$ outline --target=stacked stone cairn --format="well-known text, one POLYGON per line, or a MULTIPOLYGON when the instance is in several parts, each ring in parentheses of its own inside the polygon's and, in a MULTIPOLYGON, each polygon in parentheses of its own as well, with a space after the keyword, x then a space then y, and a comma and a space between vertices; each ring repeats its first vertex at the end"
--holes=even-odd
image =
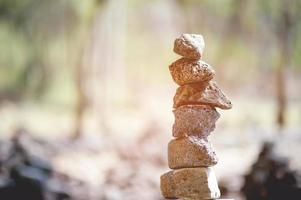
POLYGON ((210 65, 201 60, 205 44, 202 35, 190 34, 183 34, 174 41, 174 52, 184 57, 182 57, 170 65, 169 69, 173 79, 179 86, 174 97, 173 112, 175 116, 175 121, 172 129, 172 133, 175 138, 170 141, 168 145, 168 165, 172 170, 162 175, 160 179, 160 185, 162 194, 165 198, 172 199, 180 198, 181 199, 191 199, 195 200, 206 199, 216 199, 220 197, 220 193, 215 175, 212 166, 216 165, 218 161, 216 154, 208 138, 209 134, 214 130, 216 122, 220 115, 216 110, 215 107, 223 109, 229 109, 233 106, 230 101, 215 82, 211 80, 215 77, 215 72, 210 65))

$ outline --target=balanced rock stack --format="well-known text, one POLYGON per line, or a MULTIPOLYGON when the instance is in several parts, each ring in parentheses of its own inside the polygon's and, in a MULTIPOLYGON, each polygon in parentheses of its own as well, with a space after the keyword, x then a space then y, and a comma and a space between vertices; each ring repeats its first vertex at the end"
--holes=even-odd
POLYGON ((172 170, 162 175, 160 184, 162 195, 166 198, 175 199, 175 198, 200 200, 201 199, 215 199, 220 197, 220 193, 214 172, 211 167, 218 163, 218 159, 214 150, 208 138, 209 134, 214 130, 216 121, 220 116, 215 107, 223 109, 229 109, 233 106, 230 101, 220 89, 218 85, 211 80, 215 77, 215 72, 210 65, 201 60, 205 44, 202 35, 190 34, 184 34, 175 40, 174 45, 174 52, 184 57, 171 64, 169 68, 173 79, 179 86, 174 97, 173 112, 175 116, 175 121, 172 129, 172 133, 175 138, 168 143, 168 165, 172 170))

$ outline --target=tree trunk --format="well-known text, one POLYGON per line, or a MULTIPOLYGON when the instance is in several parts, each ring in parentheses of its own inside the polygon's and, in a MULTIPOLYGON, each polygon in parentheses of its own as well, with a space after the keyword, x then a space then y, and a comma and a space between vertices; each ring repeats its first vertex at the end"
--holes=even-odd
POLYGON ((285 123, 285 117, 287 101, 285 90, 285 67, 288 63, 288 57, 286 53, 284 53, 288 51, 286 50, 288 49, 282 48, 279 62, 277 69, 276 76, 276 80, 277 104, 277 123, 279 128, 281 129, 284 127, 285 123))
POLYGON ((82 121, 85 108, 85 102, 86 100, 83 85, 84 76, 83 73, 83 59, 82 59, 84 55, 83 55, 84 50, 82 48, 80 53, 79 60, 76 66, 75 72, 76 86, 76 91, 77 99, 75 111, 75 116, 74 125, 75 123, 74 131, 72 137, 73 139, 77 139, 81 136, 82 130, 82 121))
POLYGON ((293 40, 294 42, 293 34, 295 30, 295 26, 297 19, 296 13, 294 13, 292 7, 288 6, 296 5, 296 1, 292 0, 290 3, 284 2, 282 4, 281 17, 278 26, 277 34, 278 42, 280 50, 279 61, 277 68, 276 76, 277 98, 277 123, 280 130, 285 126, 286 122, 286 116, 287 98, 285 86, 286 79, 285 76, 285 72, 286 66, 290 65, 293 40))
POLYGON ((72 135, 72 139, 76 139, 80 138, 83 132, 83 119, 87 106, 88 98, 86 90, 87 81, 88 77, 88 66, 86 56, 87 58, 87 52, 89 53, 93 46, 94 39, 92 34, 94 29, 95 29, 95 25, 94 21, 95 21, 96 14, 101 7, 104 1, 99 0, 94 7, 90 12, 90 16, 88 18, 88 26, 87 26, 89 30, 83 35, 83 40, 80 45, 80 49, 77 64, 75 70, 75 74, 76 96, 77 100, 76 103, 74 119, 74 129, 72 135))

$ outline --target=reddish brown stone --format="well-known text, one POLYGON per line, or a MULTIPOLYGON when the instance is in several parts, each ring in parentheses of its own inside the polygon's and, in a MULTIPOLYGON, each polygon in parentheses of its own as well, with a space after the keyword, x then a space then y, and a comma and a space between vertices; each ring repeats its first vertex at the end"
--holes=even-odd
POLYGON ((220 197, 220 192, 217 183, 214 171, 210 168, 185 168, 171 171, 163 175, 167 177, 170 181, 170 183, 161 180, 161 191, 162 189, 162 184, 164 185, 163 188, 169 191, 168 196, 167 193, 162 191, 164 197, 167 198, 193 199, 197 200, 198 199, 215 199, 220 197))
POLYGON ((217 156, 210 143, 207 139, 200 138, 196 136, 191 136, 187 137, 183 137, 171 140, 168 145, 168 164, 171 169, 187 168, 196 167, 208 167, 217 164, 218 160, 217 156))
POLYGON ((189 105, 194 104, 205 105, 209 105, 213 107, 218 107, 222 109, 228 109, 232 108, 232 106, 231 102, 228 98, 221 90, 215 82, 211 81, 208 83, 201 83, 190 84, 184 85, 178 88, 175 96, 174 97, 174 108, 176 108, 182 105, 189 105))
POLYGON ((209 106, 195 105, 185 105, 179 107, 173 111, 173 112, 175 116, 175 121, 173 125, 172 132, 174 137, 181 137, 185 136, 194 135, 206 138, 215 127, 215 124, 220 115, 219 114, 216 110, 216 109, 209 106))
POLYGON ((174 189, 173 176, 173 171, 170 171, 166 173, 162 175, 161 174, 160 181, 160 186, 161 192, 164 197, 168 199, 174 199, 176 198, 174 189))
POLYGON ((211 66, 203 61, 199 60, 193 60, 186 58, 181 58, 170 65, 169 68, 171 74, 173 79, 178 85, 182 85, 199 82, 207 82, 213 78, 215 74, 215 72, 211 67, 211 66))
POLYGON ((192 59, 200 59, 202 56, 203 51, 205 47, 205 43, 202 35, 192 34, 182 34, 178 39, 177 37, 174 43, 174 52, 184 57, 192 59))

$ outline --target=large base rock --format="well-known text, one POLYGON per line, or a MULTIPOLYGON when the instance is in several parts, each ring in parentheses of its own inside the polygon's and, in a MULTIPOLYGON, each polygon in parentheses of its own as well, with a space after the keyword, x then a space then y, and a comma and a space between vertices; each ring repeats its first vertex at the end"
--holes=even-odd
POLYGON ((169 172, 161 176, 161 187, 162 195, 166 198, 176 198, 196 200, 205 199, 215 199, 220 197, 220 191, 219 191, 215 175, 211 168, 183 168, 185 169, 180 169, 169 172))
POLYGON ((168 162, 169 168, 174 169, 184 168, 199 167, 208 167, 217 164, 218 160, 216 154, 208 140, 200 138, 196 136, 191 136, 189 137, 184 137, 176 139, 170 141, 168 145, 168 162))

